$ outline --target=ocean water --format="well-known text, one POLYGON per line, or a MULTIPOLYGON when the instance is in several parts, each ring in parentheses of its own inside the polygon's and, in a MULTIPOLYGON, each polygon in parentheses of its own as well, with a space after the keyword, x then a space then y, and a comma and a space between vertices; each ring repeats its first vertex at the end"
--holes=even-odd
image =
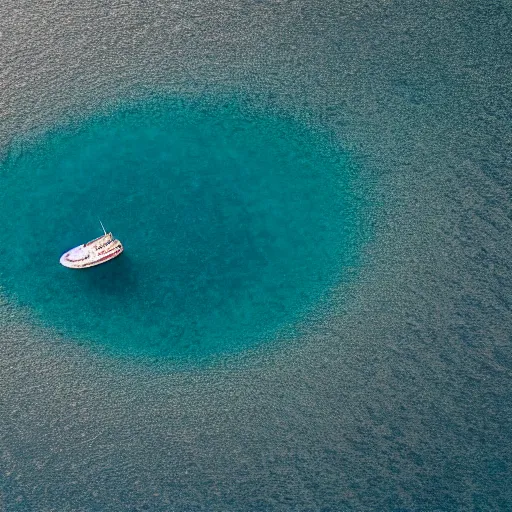
POLYGON ((206 100, 184 101, 166 98, 150 99, 122 106, 87 119, 56 128, 29 143, 17 141, 3 161, 2 212, 1 266, 3 287, 17 305, 32 310, 36 320, 68 337, 94 342, 116 353, 169 358, 197 363, 211 356, 236 351, 287 333, 310 315, 328 307, 330 290, 355 274, 361 235, 357 219, 364 199, 355 190, 353 172, 347 156, 327 136, 308 131, 296 122, 253 113, 230 101, 218 106, 206 100), (61 253, 101 234, 100 216, 127 248, 124 254, 110 264, 72 273, 56 264, 61 253))
POLYGON ((85 2, 6 0, 0 9, 0 511, 504 511, 512 509, 512 397, 511 104, 510 2, 478 0, 422 3, 349 0, 343 2, 265 1, 85 2), (118 260, 84 273, 59 267, 59 253, 99 232, 98 217, 123 240, 127 251, 118 260), (36 253, 47 262, 38 270, 31 264, 36 253), (151 267, 140 248, 147 240, 151 267))

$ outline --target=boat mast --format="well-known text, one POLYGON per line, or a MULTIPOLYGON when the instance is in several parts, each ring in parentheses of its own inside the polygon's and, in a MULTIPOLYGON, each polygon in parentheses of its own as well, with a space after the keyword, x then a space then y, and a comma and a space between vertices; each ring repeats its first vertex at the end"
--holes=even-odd
POLYGON ((101 225, 105 235, 107 235, 106 231, 100 219, 99 221, 101 225))

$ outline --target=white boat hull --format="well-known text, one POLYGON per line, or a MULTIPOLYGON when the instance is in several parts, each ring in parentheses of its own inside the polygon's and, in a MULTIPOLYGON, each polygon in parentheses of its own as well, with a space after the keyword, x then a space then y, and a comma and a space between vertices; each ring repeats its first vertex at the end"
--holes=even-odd
POLYGON ((120 241, 113 238, 111 232, 92 241, 74 248, 62 255, 60 259, 60 263, 67 268, 82 269, 102 264, 115 258, 121 254, 124 249, 120 241))

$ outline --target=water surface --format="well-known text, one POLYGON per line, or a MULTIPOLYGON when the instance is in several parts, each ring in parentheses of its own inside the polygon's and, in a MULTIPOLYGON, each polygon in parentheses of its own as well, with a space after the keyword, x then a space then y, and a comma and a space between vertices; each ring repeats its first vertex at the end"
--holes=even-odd
MULTIPOLYGON (((24 244, 28 261, 11 264, 4 253, 0 260, 0 400, 0 510, 20 512, 197 512, 443 512, 512 510, 512 327, 511 104, 510 1, 471 0, 415 2, 404 0, 283 1, 179 0, 164 2, 82 0, 79 4, 65 1, 3 0, 0 6, 0 153, 12 152, 0 178, 13 194, 2 192, 0 240, 24 244), (232 348, 233 357, 218 351, 218 363, 177 371, 166 360, 220 347, 209 325, 196 324, 211 337, 208 345, 173 346, 157 331, 155 353, 169 353, 169 359, 134 357, 148 346, 131 338, 132 351, 124 358, 108 332, 116 307, 135 312, 130 297, 150 297, 157 288, 173 294, 186 290, 177 268, 199 286, 184 293, 181 307, 161 296, 144 311, 169 307, 177 318, 201 319, 215 299, 224 320, 237 313, 236 330, 254 326, 253 318, 237 314, 242 310, 266 313, 253 332, 266 341, 273 330, 287 332, 296 317, 305 318, 305 335, 274 344, 254 340, 232 348), (167 159, 175 166, 161 187, 138 176, 117 141, 127 139, 116 115, 110 124, 97 115, 103 105, 149 94, 192 100, 148 110, 172 114, 176 136, 160 121, 152 148, 164 132, 172 141, 191 133, 184 156, 159 156, 153 175, 159 177, 167 159), (127 251, 118 261, 84 274, 58 267, 59 253, 101 232, 97 216, 124 241, 127 251), (346 251, 352 231, 319 203, 361 211, 345 194, 346 151, 358 164, 354 187, 373 207, 350 219, 374 226, 372 241, 356 252, 346 251), (278 214, 285 212, 292 226, 307 214, 293 204, 289 186, 312 211, 302 238, 313 242, 290 256, 295 274, 280 276, 282 288, 273 289, 268 281, 285 263, 277 254, 290 253, 298 232, 286 233, 278 214), (154 266, 143 267, 139 241, 146 237, 159 243, 153 225, 168 239, 193 242, 172 245, 176 261, 161 260, 152 251, 154 266), (231 287, 213 279, 211 290, 231 290, 237 301, 230 306, 228 294, 207 295, 191 247, 210 257, 204 279, 218 270, 231 287), (299 183, 267 169, 266 139, 273 157, 292 162, 281 167, 299 183), (344 255, 359 254, 356 278, 346 287, 344 255), (117 168, 110 157, 100 158, 99 132, 106 134, 106 143, 124 163, 117 168), (310 190, 323 196, 317 201, 308 197, 300 158, 311 165, 310 190), (167 276, 161 287, 138 277, 154 270, 167 276), (251 298, 274 297, 273 307, 245 297, 242 281, 251 283, 251 298), (228 94, 242 99, 246 106, 228 115, 228 94), (64 305, 71 289, 96 299, 91 305, 74 298, 64 305), (240 127, 233 157, 228 156, 225 140, 240 127), (255 167, 241 165, 251 147, 258 147, 255 167), (14 143, 58 126, 34 144, 14 143), (225 235, 209 227, 208 217, 223 221, 225 235), (46 260, 37 271, 31 267, 35 252, 46 260), (188 166, 205 175, 196 187, 188 166), (233 274, 228 274, 225 254, 233 254, 233 274), (247 168, 245 182, 227 179, 247 168), (312 230, 326 218, 333 230, 312 230), (78 226, 70 212, 78 209, 84 218, 78 226), (91 335, 105 330, 108 345, 91 335), (59 324, 62 336, 43 326, 59 324), (257 247, 270 257, 266 268, 257 247), (341 142, 332 153, 327 139, 341 142), (326 296, 328 309, 315 312, 326 296), (191 304, 205 303, 195 316, 191 304), (274 238, 284 241, 275 255, 274 238), (91 348, 109 347, 110 356, 91 348), (163 205, 175 218, 162 216, 163 205), (158 199, 152 206, 147 189, 158 199), (64 161, 76 177, 66 175, 64 161), (257 174, 267 183, 259 188, 257 174)), ((148 109, 134 113, 123 107, 128 120, 147 119, 148 109)), ((126 327, 136 332, 141 321, 153 323, 133 315, 126 327)), ((137 133, 147 133, 140 123, 133 122, 137 133)), ((14 255, 19 248, 1 246, 14 255)))
POLYGON ((291 332, 294 325, 325 304, 331 289, 352 274, 359 236, 351 167, 348 158, 326 133, 313 131, 292 120, 245 109, 235 101, 208 106, 191 100, 156 98, 127 105, 56 128, 28 143, 17 142, 2 165, 0 222, 5 226, 0 235, 0 266, 5 287, 18 304, 33 309, 41 322, 72 338, 97 342, 119 353, 201 358, 216 353, 226 353, 263 341, 271 341, 281 332, 291 332), (110 263, 75 273, 58 265, 59 254, 102 233, 98 218, 123 242, 126 252, 110 263))

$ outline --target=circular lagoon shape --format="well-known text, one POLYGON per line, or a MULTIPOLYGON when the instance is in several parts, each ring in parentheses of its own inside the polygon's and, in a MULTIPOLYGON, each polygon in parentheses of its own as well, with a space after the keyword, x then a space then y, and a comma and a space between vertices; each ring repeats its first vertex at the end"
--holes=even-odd
POLYGON ((127 105, 97 116, 56 128, 30 143, 13 145, 0 166, 0 284, 11 301, 34 312, 38 321, 72 339, 98 344, 116 354, 148 355, 197 360, 241 350, 274 339, 309 317, 348 274, 347 268, 355 265, 359 245, 358 214, 347 157, 326 134, 315 132, 290 119, 250 112, 234 104, 212 106, 166 98, 127 105), (124 253, 111 262, 85 270, 70 270, 59 265, 59 257, 67 250, 102 235, 99 219, 124 244, 124 253))

